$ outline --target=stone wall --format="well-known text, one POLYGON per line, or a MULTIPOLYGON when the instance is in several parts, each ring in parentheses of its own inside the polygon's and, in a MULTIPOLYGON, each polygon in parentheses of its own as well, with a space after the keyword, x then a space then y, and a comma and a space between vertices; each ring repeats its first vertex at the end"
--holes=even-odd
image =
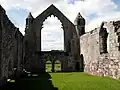
POLYGON ((15 68, 17 68, 17 71, 20 72, 22 71, 23 67, 23 40, 24 38, 22 34, 19 30, 20 29, 17 29, 15 34, 16 42, 16 53, 17 51, 16 56, 16 61, 14 67, 15 68))
POLYGON ((14 74, 14 68, 16 68, 19 72, 20 70, 20 69, 22 58, 22 42, 23 36, 19 31, 9 19, 6 14, 5 10, 0 6, 0 80, 2 80, 4 78, 11 78, 14 74))
MULTIPOLYGON (((120 79, 120 61, 119 57, 120 53, 119 48, 120 47, 119 44, 118 40, 119 38, 119 27, 115 32, 115 24, 114 26, 113 22, 106 22, 103 27, 105 27, 106 28, 108 33, 107 42, 107 53, 100 53, 100 45, 101 45, 99 32, 100 32, 101 27, 91 31, 81 36, 80 39, 81 54, 83 54, 84 60, 84 66, 85 64, 84 70, 85 72, 95 75, 105 76, 109 76, 114 78, 116 79, 120 79)), ((118 23, 117 27, 119 25, 118 23)))
MULTIPOLYGON (((0 37, 0 80, 2 76, 1 72, 2 72, 1 64, 2 66, 2 55, 1 57, 2 53, 1 55, 2 51, 1 48, 2 50, 1 45, 2 41, 2 37, 0 37)), ((2 29, 1 20, 0 23, 0 36, 2 36, 2 29)))
POLYGON ((15 27, 10 21, 5 13, 5 11, 3 12, 1 12, 1 22, 2 30, 1 28, 2 32, 1 30, 2 34, 2 38, 1 49, 1 55, 2 53, 1 58, 2 58, 1 61, 2 65, 1 63, 1 68, 2 68, 1 72, 2 76, 1 74, 2 78, 3 76, 7 78, 11 75, 12 75, 13 64, 15 59, 13 55, 15 55, 15 50, 14 46, 15 44, 14 31, 16 28, 15 27))
POLYGON ((90 62, 94 60, 98 60, 99 56, 99 36, 98 32, 99 34, 99 29, 95 29, 97 30, 93 30, 85 34, 80 37, 80 45, 81 55, 82 53, 85 61, 85 63, 86 65, 90 63, 90 62))

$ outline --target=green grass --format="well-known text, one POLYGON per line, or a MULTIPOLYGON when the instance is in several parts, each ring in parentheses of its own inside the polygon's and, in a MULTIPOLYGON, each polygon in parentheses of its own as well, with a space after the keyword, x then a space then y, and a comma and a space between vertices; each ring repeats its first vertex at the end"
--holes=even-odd
POLYGON ((114 80, 110 78, 106 77, 102 77, 94 76, 83 73, 53 73, 50 75, 54 78, 52 78, 53 82, 56 87, 59 87, 59 90, 120 90, 120 81, 114 80))
MULTIPOLYGON (((73 73, 49 73, 41 74, 37 77, 28 77, 22 78, 14 83, 9 83, 7 87, 11 90, 120 90, 120 81, 112 79, 113 78, 104 77, 94 76, 83 73, 71 72, 73 73)), ((5 89, 1 89, 4 90, 5 90, 5 89)), ((7 90, 9 90, 7 89, 6 89, 7 90)))

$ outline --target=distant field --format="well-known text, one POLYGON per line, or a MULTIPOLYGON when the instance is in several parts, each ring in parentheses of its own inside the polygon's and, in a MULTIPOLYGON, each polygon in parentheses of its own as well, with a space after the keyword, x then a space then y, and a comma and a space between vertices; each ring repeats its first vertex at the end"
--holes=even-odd
MULTIPOLYGON (((101 77, 89 75, 84 73, 70 72, 72 73, 49 73, 41 74, 37 77, 30 77, 22 78, 14 83, 12 83, 5 87, 9 88, 9 90, 120 90, 120 81, 112 79, 112 78, 105 77, 101 77)), ((1 89, 4 90, 6 89, 1 89)), ((8 90, 7 88, 6 90, 8 90)))

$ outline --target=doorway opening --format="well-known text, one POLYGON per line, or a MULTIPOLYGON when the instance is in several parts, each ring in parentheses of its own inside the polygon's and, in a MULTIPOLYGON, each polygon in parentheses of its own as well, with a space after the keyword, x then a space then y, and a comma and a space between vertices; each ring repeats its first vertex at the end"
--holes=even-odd
POLYGON ((58 60, 56 60, 54 64, 55 66, 55 72, 61 72, 61 62, 58 60))
POLYGON ((46 61, 46 72, 52 72, 52 63, 49 59, 49 61, 46 61))
POLYGON ((76 71, 80 71, 80 63, 78 62, 76 62, 76 66, 75 67, 76 71))
POLYGON ((80 66, 81 70, 79 71, 84 72, 84 68, 85 66, 84 61, 84 57, 82 53, 80 56, 81 64, 81 68, 80 66))

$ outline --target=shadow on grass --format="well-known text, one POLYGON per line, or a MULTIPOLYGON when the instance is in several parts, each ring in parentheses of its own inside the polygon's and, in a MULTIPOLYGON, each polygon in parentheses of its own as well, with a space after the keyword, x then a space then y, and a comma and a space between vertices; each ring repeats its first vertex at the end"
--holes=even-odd
POLYGON ((54 87, 54 84, 53 86, 51 79, 50 81, 51 77, 49 73, 44 73, 42 74, 38 75, 40 76, 33 77, 33 76, 21 78, 19 80, 15 80, 17 81, 10 83, 12 82, 7 83, 3 88, 2 86, 2 90, 58 90, 58 88, 54 87))

